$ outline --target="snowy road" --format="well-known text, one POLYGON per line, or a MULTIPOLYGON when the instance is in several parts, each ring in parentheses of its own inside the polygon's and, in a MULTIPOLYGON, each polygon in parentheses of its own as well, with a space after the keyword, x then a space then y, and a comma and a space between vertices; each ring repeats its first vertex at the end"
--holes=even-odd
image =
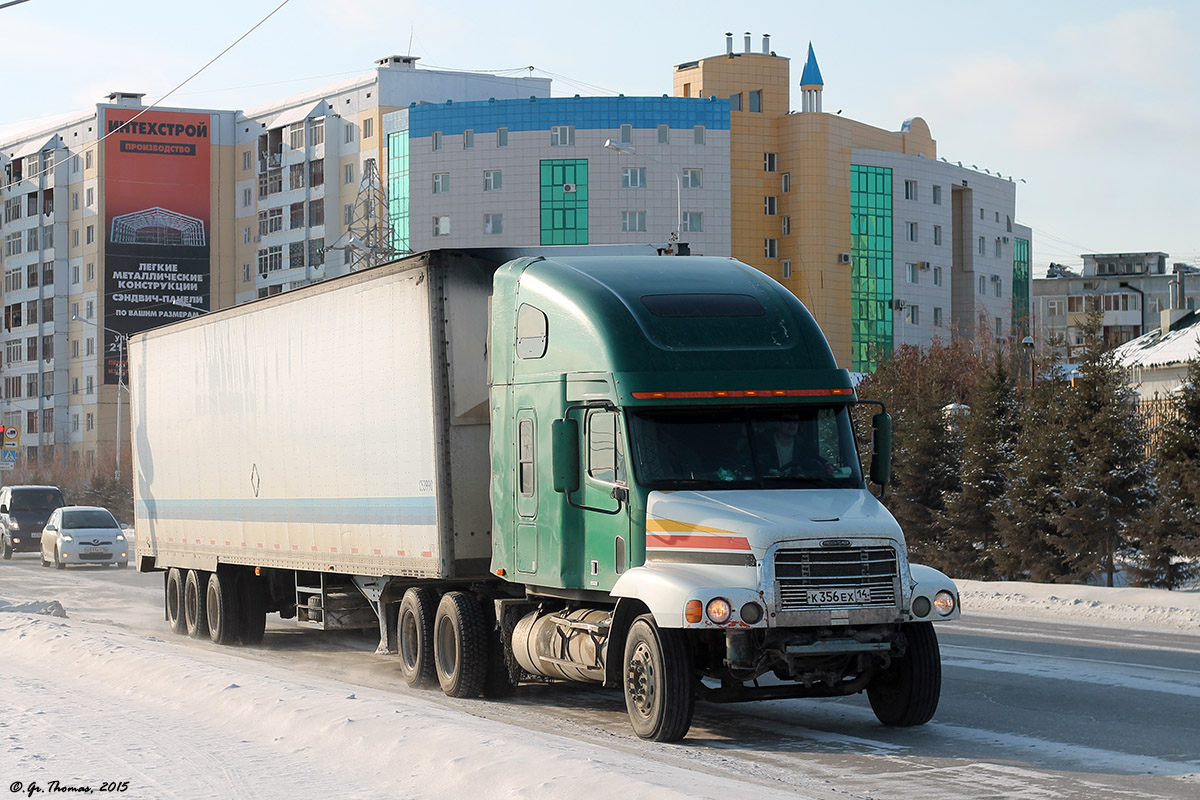
POLYGON ((598 797, 1025 798, 1195 798, 1200 787, 1200 635, 975 616, 940 628, 945 670, 942 704, 932 724, 911 731, 879 727, 864 698, 698 706, 693 730, 684 745, 650 745, 631 735, 620 694, 561 685, 525 687, 509 702, 461 701, 403 686, 393 659, 375 655, 369 638, 304 632, 272 617, 263 648, 223 648, 170 635, 161 616, 161 576, 109 569, 42 570, 34 558, 0 562, 0 601, 61 601, 69 618, 0 613, 0 788, 58 781, 99 789, 102 780, 130 781, 123 797, 376 797, 381 790, 395 797, 598 797))

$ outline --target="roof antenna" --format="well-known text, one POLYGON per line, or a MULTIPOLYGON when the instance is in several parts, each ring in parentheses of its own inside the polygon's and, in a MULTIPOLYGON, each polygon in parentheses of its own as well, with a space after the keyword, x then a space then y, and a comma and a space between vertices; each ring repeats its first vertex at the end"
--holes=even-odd
POLYGON ((415 26, 410 25, 410 37, 408 45, 408 49, 407 54, 411 57, 412 38, 413 40, 414 30, 415 26))

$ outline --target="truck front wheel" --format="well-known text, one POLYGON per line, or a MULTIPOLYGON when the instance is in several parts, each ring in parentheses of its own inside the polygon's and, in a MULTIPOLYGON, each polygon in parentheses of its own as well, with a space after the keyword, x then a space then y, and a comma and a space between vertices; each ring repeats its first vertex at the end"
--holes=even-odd
POLYGON ((438 607, 438 596, 431 587, 413 587, 406 590, 403 596, 397 618, 397 639, 401 673, 407 685, 414 688, 432 686, 435 681, 433 630, 438 607))
POLYGON ((476 597, 465 592, 453 591, 444 594, 438 606, 434 626, 434 659, 438 681, 446 695, 459 698, 477 697, 481 693, 486 676, 488 661, 488 639, 481 606, 476 597))
POLYGON ((694 710, 695 696, 694 676, 683 631, 657 628, 651 615, 642 615, 632 623, 625 643, 623 672, 626 706, 635 732, 640 738, 663 742, 677 741, 683 738, 689 730, 694 710))
POLYGON ((901 630, 907 641, 907 649, 902 657, 894 658, 887 669, 876 674, 867 687, 867 693, 871 706, 879 721, 887 726, 908 727, 926 724, 933 716, 939 703, 941 684, 941 666, 939 645, 931 622, 903 623, 901 630))

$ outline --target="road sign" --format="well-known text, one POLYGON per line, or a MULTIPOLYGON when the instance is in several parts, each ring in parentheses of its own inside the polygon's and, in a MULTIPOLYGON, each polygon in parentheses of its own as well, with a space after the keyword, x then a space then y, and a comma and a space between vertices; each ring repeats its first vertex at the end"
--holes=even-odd
POLYGON ((20 442, 20 434, 19 427, 14 425, 3 426, 3 434, 0 440, 0 448, 7 449, 18 449, 20 442))
POLYGON ((0 452, 0 463, 8 463, 15 464, 18 456, 18 451, 14 449, 5 449, 0 452))

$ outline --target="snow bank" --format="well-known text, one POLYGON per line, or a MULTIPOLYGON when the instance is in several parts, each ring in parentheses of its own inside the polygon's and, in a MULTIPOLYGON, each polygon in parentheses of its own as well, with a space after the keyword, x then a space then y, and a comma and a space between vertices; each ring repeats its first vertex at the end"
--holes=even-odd
POLYGON ((57 600, 47 601, 12 601, 0 597, 0 612, 8 612, 47 615, 66 618, 67 614, 61 603, 57 600))
POLYGON ((1115 588, 1068 584, 1041 584, 1018 582, 996 582, 965 580, 955 580, 960 590, 964 618, 969 618, 972 614, 1067 621, 1129 628, 1200 632, 1200 592, 1120 587, 1115 588))

